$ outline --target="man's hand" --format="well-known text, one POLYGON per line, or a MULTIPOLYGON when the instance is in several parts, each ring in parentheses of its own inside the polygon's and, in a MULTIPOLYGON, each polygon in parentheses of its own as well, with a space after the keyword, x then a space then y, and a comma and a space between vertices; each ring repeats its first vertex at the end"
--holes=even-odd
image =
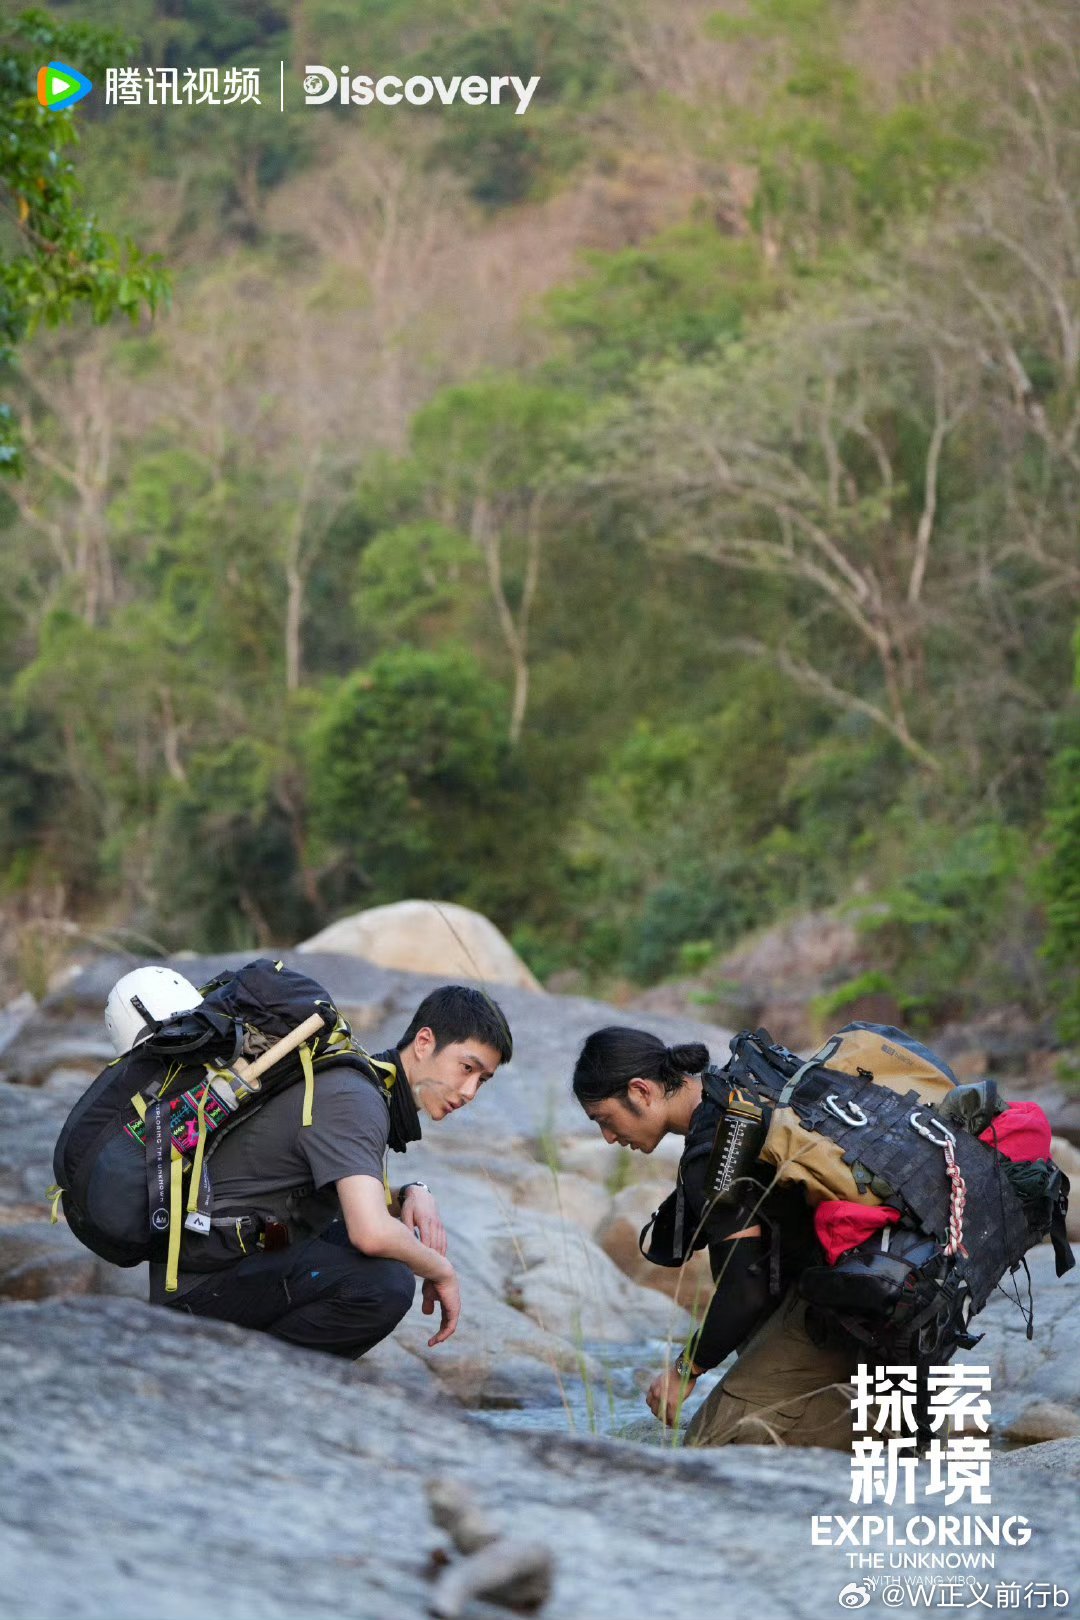
POLYGON ((440 1330, 428 1340, 428 1346, 433 1347, 449 1338, 455 1331, 460 1315, 460 1290, 457 1276, 451 1265, 447 1262, 447 1275, 437 1280, 425 1280, 422 1291, 422 1312, 427 1315, 433 1314, 437 1301, 441 1311, 440 1330))
POLYGON ((657 1374, 650 1385, 646 1397, 647 1404, 655 1416, 667 1426, 674 1426, 678 1420, 678 1410, 693 1389, 697 1380, 695 1376, 682 1377, 672 1368, 657 1374))
POLYGON ((447 1238, 444 1226, 439 1215, 435 1198, 427 1189, 414 1184, 406 1188, 402 1197, 400 1218, 409 1231, 417 1231, 420 1241, 444 1257, 447 1251, 447 1238))

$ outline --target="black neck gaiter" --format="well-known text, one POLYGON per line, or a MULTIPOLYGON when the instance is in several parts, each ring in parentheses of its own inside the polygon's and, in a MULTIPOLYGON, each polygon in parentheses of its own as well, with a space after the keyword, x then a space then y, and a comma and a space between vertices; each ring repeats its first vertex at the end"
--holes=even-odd
POLYGON ((396 1076, 389 1090, 390 1120, 389 1147, 397 1153, 404 1153, 409 1142, 421 1139, 422 1133, 418 1110, 397 1049, 392 1048, 373 1056, 378 1063, 393 1066, 396 1076))

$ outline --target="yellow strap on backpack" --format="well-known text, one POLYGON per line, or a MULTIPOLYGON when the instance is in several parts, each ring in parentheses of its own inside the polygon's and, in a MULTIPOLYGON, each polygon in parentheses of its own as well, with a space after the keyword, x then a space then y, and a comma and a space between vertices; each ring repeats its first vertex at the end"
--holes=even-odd
MULTIPOLYGON (((398 1070, 395 1064, 372 1058, 365 1053, 366 1060, 372 1068, 381 1075, 387 1092, 391 1090, 398 1076, 398 1070)), ((386 1160, 384 1155, 383 1170, 383 1179, 386 1202, 389 1208, 393 1203, 393 1194, 390 1184, 386 1160)))
POLYGON ((46 1195, 51 1201, 51 1207, 50 1224, 57 1224, 59 1219, 58 1208, 64 1189, 58 1184, 54 1183, 46 1189, 46 1195))
POLYGON ((170 1219, 165 1284, 165 1292, 175 1292, 178 1287, 178 1267, 182 1230, 183 1179, 184 1165, 183 1156, 172 1142, 170 1148, 171 1161, 170 1172, 170 1219))

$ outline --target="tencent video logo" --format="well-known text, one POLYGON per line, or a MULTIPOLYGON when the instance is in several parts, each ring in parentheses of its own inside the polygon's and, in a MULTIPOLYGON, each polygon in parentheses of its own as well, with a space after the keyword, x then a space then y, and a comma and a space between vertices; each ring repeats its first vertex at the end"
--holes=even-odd
POLYGON ((52 110, 59 110, 72 106, 85 98, 93 88, 91 80, 77 70, 61 62, 53 61, 39 69, 37 77, 37 97, 41 105, 52 110))

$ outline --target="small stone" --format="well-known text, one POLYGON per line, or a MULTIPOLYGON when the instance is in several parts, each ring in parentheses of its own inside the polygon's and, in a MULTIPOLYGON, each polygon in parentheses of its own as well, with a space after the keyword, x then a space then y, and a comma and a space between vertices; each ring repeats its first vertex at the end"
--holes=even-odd
POLYGON ((497 1539, 498 1533, 489 1521, 473 1495, 457 1481, 447 1478, 435 1478, 427 1482, 426 1492, 432 1517, 437 1527, 449 1534, 458 1552, 466 1555, 473 1554, 497 1539))
POLYGON ((540 1608, 550 1595, 554 1576, 554 1558, 544 1544, 498 1539, 459 1563, 448 1567, 437 1582, 430 1611, 441 1620, 455 1620, 475 1597, 518 1612, 532 1613, 540 1608))

